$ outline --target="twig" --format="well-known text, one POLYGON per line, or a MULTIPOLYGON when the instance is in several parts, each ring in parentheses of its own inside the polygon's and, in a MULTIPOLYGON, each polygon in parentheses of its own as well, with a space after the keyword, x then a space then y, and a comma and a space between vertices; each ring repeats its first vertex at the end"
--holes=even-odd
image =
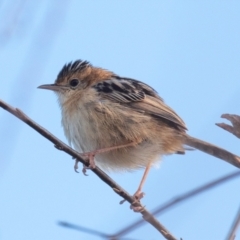
POLYGON ((57 223, 60 225, 60 226, 76 230, 87 233, 93 235, 95 235, 101 237, 105 239, 109 239, 109 235, 105 233, 92 229, 80 226, 66 222, 61 221, 57 223))
POLYGON ((60 226, 75 230, 83 232, 100 237, 104 239, 113 240, 136 240, 138 239, 128 238, 122 238, 124 237, 119 238, 111 237, 113 236, 99 231, 97 231, 93 229, 88 228, 74 224, 66 222, 61 221, 57 223, 60 225, 60 226))
MULTIPOLYGON (((108 185, 119 195, 131 204, 135 206, 143 209, 141 213, 144 219, 148 222, 162 234, 166 239, 171 240, 176 240, 176 238, 149 212, 138 202, 136 202, 134 198, 119 185, 110 178, 107 174, 103 172, 100 168, 96 167, 96 168, 92 170, 98 177, 108 185)), ((39 125, 31 119, 20 110, 11 106, 0 99, 0 107, 1 107, 15 116, 24 122, 35 130, 54 144, 58 150, 62 150, 78 160, 87 166, 88 166, 88 162, 76 151, 61 141, 48 131, 39 125)))
POLYGON ((240 116, 232 114, 223 114, 221 117, 226 119, 230 121, 232 124, 232 126, 224 123, 216 123, 216 125, 231 133, 237 137, 240 138, 240 116))
POLYGON ((236 236, 236 233, 239 227, 240 223, 240 207, 233 222, 232 226, 226 239, 227 240, 234 240, 236 236))
MULTIPOLYGON (((150 212, 155 216, 156 216, 160 214, 178 204, 183 201, 191 198, 205 191, 215 187, 219 185, 236 177, 240 177, 240 171, 238 171, 219 178, 215 180, 201 186, 179 196, 177 196, 171 200, 170 200, 158 207, 152 211, 150 212)), ((123 228, 116 233, 112 235, 112 237, 119 238, 123 236, 144 224, 144 220, 140 219, 123 228)))

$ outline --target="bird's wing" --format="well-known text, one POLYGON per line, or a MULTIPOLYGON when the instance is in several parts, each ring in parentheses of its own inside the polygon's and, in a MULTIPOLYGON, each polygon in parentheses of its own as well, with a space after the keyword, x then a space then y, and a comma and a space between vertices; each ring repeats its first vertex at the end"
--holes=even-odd
POLYGON ((119 103, 136 111, 153 116, 155 118, 167 121, 168 123, 172 124, 179 129, 183 130, 187 129, 182 119, 168 106, 164 103, 163 99, 159 96, 155 90, 146 84, 139 81, 133 79, 117 77, 115 76, 114 78, 100 82, 93 86, 97 91, 101 97, 106 98, 119 103))

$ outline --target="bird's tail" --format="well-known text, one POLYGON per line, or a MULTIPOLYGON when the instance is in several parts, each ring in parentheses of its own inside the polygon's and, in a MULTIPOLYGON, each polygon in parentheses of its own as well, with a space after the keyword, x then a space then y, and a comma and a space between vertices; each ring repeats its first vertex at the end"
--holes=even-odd
POLYGON ((240 168, 240 157, 237 156, 219 147, 209 143, 196 138, 190 136, 186 134, 185 139, 185 145, 187 145, 194 148, 221 159, 237 167, 238 168, 240 168))

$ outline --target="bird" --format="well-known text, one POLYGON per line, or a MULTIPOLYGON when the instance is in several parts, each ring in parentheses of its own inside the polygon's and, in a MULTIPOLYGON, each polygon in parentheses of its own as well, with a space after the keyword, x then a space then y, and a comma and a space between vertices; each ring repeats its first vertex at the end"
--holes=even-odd
MULTIPOLYGON (((54 83, 41 85, 37 88, 51 90, 56 93, 61 110, 62 116, 62 124, 66 138, 71 146, 80 153, 87 157, 89 161, 89 165, 82 168, 85 175, 88 168, 93 169, 97 166, 103 170, 116 172, 131 171, 139 169, 145 169, 144 173, 137 190, 134 195, 135 199, 140 200, 144 195, 142 189, 151 168, 158 165, 163 155, 178 154, 184 154, 187 145, 208 153, 214 155, 216 150, 223 151, 215 146, 189 136, 186 132, 187 128, 184 122, 173 109, 169 107, 154 89, 147 84, 134 79, 120 76, 109 70, 93 66, 90 62, 82 60, 75 60, 64 65, 58 74, 54 83)), ((224 159, 226 155, 225 150, 220 158, 224 159)), ((73 169, 77 170, 77 160, 73 169)))

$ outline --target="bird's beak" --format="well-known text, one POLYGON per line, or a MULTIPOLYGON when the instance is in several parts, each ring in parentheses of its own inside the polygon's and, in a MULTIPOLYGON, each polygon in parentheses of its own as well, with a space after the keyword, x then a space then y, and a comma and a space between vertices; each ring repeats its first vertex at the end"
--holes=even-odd
POLYGON ((45 84, 43 85, 38 86, 38 88, 43 89, 45 89, 54 91, 58 91, 63 87, 55 84, 45 84))

